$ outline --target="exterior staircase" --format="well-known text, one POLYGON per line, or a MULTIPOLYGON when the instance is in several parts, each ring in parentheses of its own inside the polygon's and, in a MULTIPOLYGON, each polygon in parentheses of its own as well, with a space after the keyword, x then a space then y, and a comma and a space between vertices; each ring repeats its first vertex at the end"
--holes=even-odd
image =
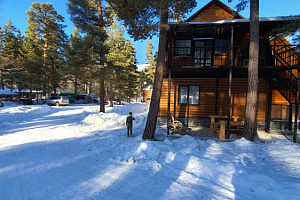
MULTIPOLYGON (((271 43, 271 50, 273 55, 274 61, 274 65, 279 67, 282 66, 289 67, 299 65, 300 59, 299 61, 300 57, 299 51, 288 43, 288 41, 283 38, 277 38, 276 40, 272 40, 271 43)), ((290 69, 280 72, 279 72, 273 76, 273 87, 278 90, 279 93, 291 104, 295 104, 296 102, 297 80, 297 69, 290 69)))

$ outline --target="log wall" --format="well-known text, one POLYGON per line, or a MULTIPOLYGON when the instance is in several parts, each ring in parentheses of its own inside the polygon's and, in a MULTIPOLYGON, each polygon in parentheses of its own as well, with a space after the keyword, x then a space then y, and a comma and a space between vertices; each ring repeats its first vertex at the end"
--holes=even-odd
POLYGON ((221 9, 218 5, 214 4, 213 4, 207 8, 207 9, 200 13, 192 19, 189 21, 194 22, 209 22, 221 20, 228 19, 228 20, 235 19, 233 15, 232 14, 227 12, 223 9, 221 9))
MULTIPOLYGON (((216 83, 216 79, 212 78, 194 78, 184 79, 174 78, 171 82, 171 114, 177 118, 209 118, 209 115, 215 115, 216 83), (178 91, 179 85, 200 85, 200 105, 180 105, 178 102, 178 91)), ((244 120, 245 114, 246 101, 247 89, 247 79, 241 78, 233 78, 232 83, 231 114, 240 116, 240 119, 244 120)), ((258 109, 257 120, 261 121, 265 121, 267 112, 268 90, 268 82, 263 79, 259 79, 258 104, 258 109)), ((228 78, 219 78, 219 84, 218 93, 219 93, 217 110, 219 115, 227 115, 228 101, 228 78)), ((160 108, 159 117, 167 117, 168 91, 168 79, 164 77, 161 97, 160 104, 160 108)), ((281 102, 277 99, 283 100, 281 101, 285 103, 287 102, 282 99, 283 98, 280 94, 273 91, 273 102, 281 102)), ((275 114, 277 118, 279 116, 275 114)))

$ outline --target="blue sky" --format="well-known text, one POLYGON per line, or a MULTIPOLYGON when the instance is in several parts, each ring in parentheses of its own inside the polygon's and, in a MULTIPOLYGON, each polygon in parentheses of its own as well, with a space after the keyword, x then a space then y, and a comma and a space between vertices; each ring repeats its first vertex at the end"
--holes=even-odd
MULTIPOLYGON (((6 24, 7 19, 11 20, 14 26, 21 30, 23 35, 28 25, 26 21, 27 16, 25 11, 29 9, 32 2, 47 2, 52 3, 55 10, 61 15, 65 17, 65 24, 69 26, 65 30, 68 35, 72 34, 73 25, 71 21, 70 22, 70 17, 66 10, 66 6, 67 0, 50 0, 46 1, 42 0, 0 0, 0 25, 6 24)), ((260 17, 267 17, 286 16, 300 14, 300 7, 299 0, 260 0, 260 17)), ((137 60, 138 64, 142 64, 146 63, 145 56, 146 47, 147 41, 138 41, 134 42, 134 46, 137 52, 137 60)), ((189 16, 196 12, 202 7, 207 4, 211 0, 197 0, 197 6, 189 15, 189 16)), ((228 0, 222 0, 223 4, 224 3, 235 10, 235 6, 239 1, 237 0, 233 0, 232 3, 228 3, 228 0)), ((245 17, 249 18, 249 7, 240 13, 245 17)), ((158 45, 158 39, 153 37, 152 42, 156 49, 158 45)), ((129 38, 127 34, 123 35, 127 38, 129 38)))

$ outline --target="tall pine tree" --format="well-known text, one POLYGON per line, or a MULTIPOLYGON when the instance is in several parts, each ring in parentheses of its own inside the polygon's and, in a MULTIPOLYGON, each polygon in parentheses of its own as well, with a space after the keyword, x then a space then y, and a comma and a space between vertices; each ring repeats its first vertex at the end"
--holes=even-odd
POLYGON ((13 87, 13 85, 17 83, 18 76, 20 73, 21 67, 20 63, 21 55, 22 37, 20 31, 14 26, 12 24, 10 20, 8 20, 6 25, 3 25, 3 31, 1 34, 1 50, 0 54, 1 60, 1 78, 2 88, 4 88, 4 84, 6 79, 6 85, 10 87, 11 90, 13 87))
POLYGON ((146 60, 147 60, 149 65, 146 70, 147 76, 147 83, 151 85, 153 85, 154 81, 155 69, 156 64, 155 57, 153 53, 154 46, 152 45, 151 40, 148 40, 146 48, 146 60))
POLYGON ((104 99, 105 99, 104 80, 105 75, 104 70, 105 55, 107 50, 105 43, 107 36, 105 29, 107 25, 107 21, 106 14, 106 8, 108 8, 104 6, 104 1, 100 0, 69 0, 68 5, 68 11, 74 24, 83 32, 91 36, 94 40, 93 44, 93 48, 95 53, 97 63, 99 64, 100 70, 100 74, 99 78, 100 82, 100 112, 105 112, 104 99))
MULTIPOLYGON (((90 39, 88 35, 82 36, 77 28, 73 29, 73 33, 70 38, 69 44, 65 51, 65 55, 66 61, 65 69, 63 71, 66 76, 68 76, 68 79, 72 81, 74 86, 74 92, 77 93, 79 92, 79 86, 85 84, 89 78, 89 71, 87 67, 91 64, 90 54, 89 53, 90 39)), ((82 90, 81 90, 80 92, 86 92, 82 90)))
POLYGON ((27 31, 31 35, 35 34, 40 41, 40 45, 36 47, 43 51, 42 58, 43 56, 43 63, 42 67, 43 75, 42 73, 43 81, 43 90, 45 96, 46 91, 51 91, 56 92, 56 89, 60 80, 60 74, 58 73, 58 69, 61 64, 61 51, 62 51, 66 41, 66 35, 64 31, 65 25, 63 25, 64 19, 61 15, 59 15, 50 3, 32 3, 30 8, 27 12, 28 17, 27 21, 29 25, 27 31))
MULTIPOLYGON (((257 131, 257 103, 258 81, 258 71, 259 49, 259 0, 240 0, 240 3, 237 5, 238 11, 245 9, 246 5, 250 2, 250 35, 249 54, 248 77, 248 88, 246 104, 245 125, 243 132, 243 136, 248 140, 253 141, 255 135, 257 131)), ((230 3, 233 0, 229 0, 230 3)))
POLYGON ((131 99, 135 93, 136 83, 136 66, 135 51, 132 44, 130 40, 126 40, 123 36, 124 30, 119 26, 117 21, 114 16, 114 21, 110 26, 108 30, 108 38, 107 42, 109 49, 107 56, 107 63, 109 66, 110 81, 109 79, 108 82, 110 90, 115 90, 110 92, 110 99, 114 98, 113 97, 113 92, 117 91, 119 98, 120 104, 122 99, 127 98, 131 99))
POLYGON ((119 18, 123 20, 125 25, 128 29, 128 33, 136 40, 141 39, 146 39, 158 33, 159 31, 159 42, 157 63, 150 106, 148 114, 147 121, 143 135, 143 139, 154 139, 159 108, 163 77, 163 72, 165 61, 166 45, 167 41, 168 19, 171 18, 180 18, 196 6, 196 0, 141 0, 137 1, 131 0, 107 0, 116 12, 119 18))

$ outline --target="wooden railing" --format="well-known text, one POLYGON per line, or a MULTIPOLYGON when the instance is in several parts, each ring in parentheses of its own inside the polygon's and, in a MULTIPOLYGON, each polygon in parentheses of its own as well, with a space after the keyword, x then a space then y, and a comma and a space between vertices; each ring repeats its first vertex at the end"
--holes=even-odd
MULTIPOLYGON (((171 60, 170 62, 171 66, 175 66, 184 68, 187 67, 193 67, 197 68, 202 67, 218 66, 219 67, 226 66, 230 66, 230 52, 231 48, 228 46, 221 47, 211 46, 206 47, 183 47, 175 48, 171 49, 171 60)), ((299 65, 300 60, 300 56, 299 52, 300 46, 294 45, 279 45, 275 44, 273 45, 260 45, 259 53, 260 51, 259 60, 259 67, 276 66, 274 67, 287 66, 291 67, 299 65)), ((232 62, 233 66, 248 66, 249 54, 249 46, 234 46, 233 49, 234 54, 232 62)))

